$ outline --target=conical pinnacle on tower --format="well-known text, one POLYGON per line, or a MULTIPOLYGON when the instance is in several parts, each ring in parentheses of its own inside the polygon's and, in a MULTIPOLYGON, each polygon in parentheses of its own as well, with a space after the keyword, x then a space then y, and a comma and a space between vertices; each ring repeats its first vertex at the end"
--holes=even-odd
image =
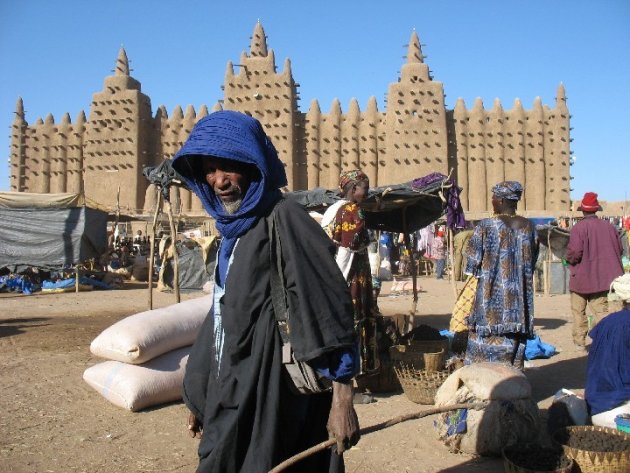
POLYGON ((204 117, 208 115, 209 113, 207 106, 205 104, 201 106, 197 114, 197 119, 203 118, 204 117))
POLYGON ((250 55, 257 57, 266 57, 268 53, 267 48, 266 36, 262 24, 258 21, 254 29, 250 45, 250 55))
POLYGON ((24 110, 23 101, 21 97, 18 97, 18 101, 17 99, 15 114, 16 114, 16 120, 24 120, 25 116, 24 114, 24 110))
POLYGON ((129 68, 129 64, 125 49, 121 46, 116 62, 115 70, 114 72, 116 76, 129 76, 130 73, 129 68))
POLYGON ((493 113, 503 113, 503 108, 501 102, 499 98, 495 98, 493 102, 493 107, 492 109, 493 113))
POLYGON ((420 41, 416 31, 414 30, 412 33, 408 46, 407 57, 407 63, 423 63, 423 55, 421 50, 420 41))
POLYGON ((312 99, 310 103, 310 105, 308 113, 311 114, 315 114, 319 116, 321 113, 321 111, 319 103, 317 99, 312 99))
POLYGON ((78 127, 83 127, 87 121, 85 113, 82 109, 77 115, 76 119, 75 120, 75 128, 78 127))
POLYGON ((564 84, 561 82, 558 87, 557 91, 556 100, 556 104, 558 104, 561 102, 566 102, 566 94, 564 84))
POLYGON ((378 111, 377 101, 375 96, 370 96, 368 100, 366 111, 366 114, 371 115, 375 115, 378 111))

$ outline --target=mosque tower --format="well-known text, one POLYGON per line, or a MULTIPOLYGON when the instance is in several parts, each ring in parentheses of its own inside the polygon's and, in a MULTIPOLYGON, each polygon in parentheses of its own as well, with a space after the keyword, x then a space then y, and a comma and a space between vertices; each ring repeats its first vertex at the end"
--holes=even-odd
POLYGON ((407 62, 402 67, 400 81, 390 84, 387 99, 386 124, 386 167, 378 169, 378 179, 379 185, 403 182, 437 171, 446 175, 449 173, 447 158, 447 133, 443 86, 441 82, 433 81, 428 67, 425 63, 417 33, 413 31, 408 45, 407 62))
POLYGON ((151 147, 150 136, 152 125, 151 103, 149 97, 141 93, 141 83, 130 76, 129 62, 125 50, 121 47, 116 63, 114 74, 105 78, 103 90, 94 94, 86 127, 84 144, 85 196, 97 202, 110 203, 117 200, 112 197, 120 186, 120 206, 122 211, 138 212, 142 207, 148 182, 142 175, 143 166, 149 163, 149 155, 151 147))
POLYGON ((258 119, 271 139, 286 169, 289 189, 298 189, 306 186, 305 177, 306 171, 297 158, 297 144, 299 133, 297 129, 303 120, 298 110, 298 84, 293 80, 290 60, 286 58, 282 73, 276 73, 275 56, 273 50, 268 48, 265 32, 261 23, 257 22, 252 35, 249 54, 243 51, 238 64, 233 64, 230 60, 227 64, 224 83, 224 109, 246 113, 258 119))
POLYGON ((19 97, 16 104, 15 117, 11 128, 10 161, 10 173, 11 191, 20 192, 27 191, 26 181, 27 177, 25 173, 27 152, 26 137, 28 125, 25 119, 23 100, 19 97))

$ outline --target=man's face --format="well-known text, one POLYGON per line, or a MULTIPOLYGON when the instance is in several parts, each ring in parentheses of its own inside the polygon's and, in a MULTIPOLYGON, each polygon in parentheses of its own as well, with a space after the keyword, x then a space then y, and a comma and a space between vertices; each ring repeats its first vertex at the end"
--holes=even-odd
POLYGON ((202 160, 202 169, 207 182, 215 194, 222 202, 226 210, 230 213, 236 212, 240 206, 250 184, 253 170, 252 166, 236 161, 213 157, 204 157, 202 160))

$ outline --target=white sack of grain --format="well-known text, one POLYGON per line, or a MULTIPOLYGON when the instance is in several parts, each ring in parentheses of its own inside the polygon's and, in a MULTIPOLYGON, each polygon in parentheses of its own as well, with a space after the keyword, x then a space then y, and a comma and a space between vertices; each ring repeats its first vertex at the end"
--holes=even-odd
POLYGON ((191 347, 189 346, 169 352, 142 365, 133 365, 115 361, 106 361, 95 365, 85 370, 83 378, 87 383, 109 401, 118 406, 131 411, 137 411, 147 407, 153 406, 181 399, 182 386, 186 364, 191 347))
POLYGON ((503 447, 521 443, 530 443, 536 440, 539 430, 539 418, 537 405, 531 398, 531 386, 523 373, 512 367, 497 363, 482 362, 465 366, 452 373, 437 391, 434 402, 437 407, 461 403, 487 401, 487 406, 481 410, 464 409, 441 414, 435 422, 440 437, 451 451, 480 455, 500 455, 503 447))
POLYGON ((90 350, 94 355, 111 360, 134 364, 141 364, 167 352, 182 347, 192 345, 201 326, 212 305, 212 295, 186 301, 163 308, 138 313, 125 318, 106 329, 93 340, 90 346, 90 350))

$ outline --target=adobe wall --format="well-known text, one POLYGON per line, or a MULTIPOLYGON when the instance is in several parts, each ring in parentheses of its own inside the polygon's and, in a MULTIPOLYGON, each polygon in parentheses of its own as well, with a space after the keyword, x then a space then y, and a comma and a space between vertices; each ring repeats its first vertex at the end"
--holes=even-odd
MULTIPOLYGON (((469 110, 462 99, 458 99, 453 109, 446 109, 443 84, 433 79, 424 58, 417 33, 412 33, 399 79, 388 87, 386 110, 379 112, 375 97, 370 98, 364 111, 353 98, 344 111, 338 99, 333 100, 328 112, 323 112, 318 101, 313 100, 304 114, 299 108, 299 84, 293 79, 290 60, 285 60, 281 71, 277 72, 274 51, 268 48, 264 28, 259 22, 254 28, 249 51, 242 53, 237 64, 228 61, 223 85, 224 97, 211 110, 228 109, 247 113, 259 119, 273 142, 287 170, 288 190, 337 187, 339 173, 344 169, 361 168, 368 174, 372 186, 399 183, 434 172, 453 175, 462 188, 462 205, 472 215, 489 213, 492 185, 504 179, 521 181, 526 189, 519 209, 528 214, 568 211, 570 206, 570 127, 564 87, 560 84, 554 106, 543 105, 537 97, 527 111, 518 98, 507 111, 497 99, 488 110, 478 98, 469 110)), ((105 78, 103 90, 94 94, 88 118, 80 111, 73 125, 67 113, 57 125, 51 115, 30 125, 26 122, 22 101, 18 100, 11 141, 11 189, 25 192, 85 192, 89 198, 114 209, 119 186, 121 210, 131 213, 146 213, 155 207, 156 193, 141 174, 144 165, 154 165, 174 155, 199 119, 209 113, 204 104, 197 113, 190 104, 184 111, 178 104, 169 116, 165 107, 159 106, 153 116, 149 97, 142 93, 140 82, 130 76, 127 55, 121 48, 114 75, 105 78)), ((186 189, 173 189, 173 202, 177 211, 193 214, 203 213, 200 201, 186 189)))

